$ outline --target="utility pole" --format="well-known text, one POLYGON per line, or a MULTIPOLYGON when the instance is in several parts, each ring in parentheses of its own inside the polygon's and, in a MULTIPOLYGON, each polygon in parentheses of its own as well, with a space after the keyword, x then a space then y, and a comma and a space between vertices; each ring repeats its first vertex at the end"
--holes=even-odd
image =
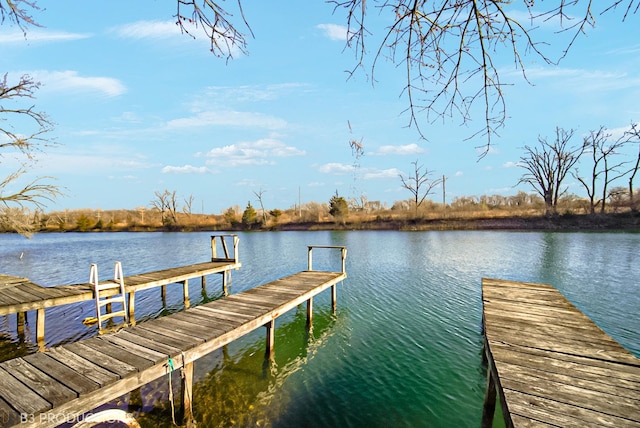
POLYGON ((444 174, 443 173, 442 182, 442 193, 443 211, 446 217, 446 178, 444 174))

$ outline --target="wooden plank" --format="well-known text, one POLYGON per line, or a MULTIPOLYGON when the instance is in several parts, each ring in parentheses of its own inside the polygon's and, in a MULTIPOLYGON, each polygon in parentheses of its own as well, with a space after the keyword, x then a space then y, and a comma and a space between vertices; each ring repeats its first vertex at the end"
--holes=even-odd
POLYGON ((205 340, 191 335, 186 335, 160 326, 156 323, 150 324, 143 323, 137 325, 132 332, 144 337, 179 348, 183 351, 194 347, 201 343, 205 340))
POLYGON ((215 311, 210 308, 195 307, 190 310, 196 314, 200 314, 208 317, 215 320, 219 323, 225 323, 232 328, 234 328, 251 319, 251 317, 243 317, 226 315, 215 311))
POLYGON ((134 367, 139 371, 141 371, 155 364, 158 361, 150 360, 145 357, 129 351, 119 346, 113 344, 99 337, 82 340, 82 344, 117 360, 128 364, 134 367))
POLYGON ((171 346, 165 343, 154 340, 136 333, 140 331, 132 332, 125 330, 121 330, 113 336, 108 336, 110 337, 121 338, 129 342, 160 353, 165 357, 178 355, 183 350, 179 347, 171 346))
POLYGON ((77 373, 82 375, 96 383, 101 387, 103 387, 114 382, 120 378, 120 376, 114 372, 107 370, 100 366, 95 364, 91 361, 79 355, 72 352, 64 347, 56 347, 46 351, 47 355, 72 369, 77 373))
POLYGON ((4 400, 0 397, 0 422, 1 426, 6 427, 17 425, 23 421, 24 415, 14 409, 4 400))
MULTIPOLYGON (((593 385, 583 381, 581 385, 575 384, 566 384, 558 381, 549 376, 541 377, 536 377, 527 370, 514 371, 515 366, 510 366, 501 362, 496 365, 500 374, 500 382, 503 388, 541 397, 550 397, 555 401, 578 407, 592 410, 597 412, 624 418, 640 421, 640 400, 634 397, 621 396, 616 394, 617 390, 611 386, 607 392, 601 392, 602 387, 595 391, 589 387, 593 385)), ((509 403, 510 407, 514 403, 509 403)))
POLYGON ((241 294, 233 294, 228 296, 224 298, 225 301, 239 304, 243 304, 247 307, 253 307, 265 310, 272 310, 279 305, 278 304, 269 302, 264 300, 260 298, 254 298, 245 295, 241 294))
POLYGON ((175 314, 171 317, 180 320, 185 321, 191 324, 195 323, 206 327, 216 331, 220 334, 230 331, 237 325, 235 325, 225 320, 221 320, 207 314, 203 314, 202 312, 185 311, 180 313, 175 314))
POLYGON ((505 389, 505 394, 509 403, 509 407, 513 413, 522 417, 534 418, 543 423, 555 426, 580 428, 589 426, 598 427, 640 427, 640 423, 629 419, 610 415, 577 406, 569 405, 550 398, 526 394, 509 389, 505 389))
POLYGON ((72 389, 71 389, 30 364, 21 358, 16 358, 0 363, 2 368, 54 406, 58 405, 78 396, 72 389))
POLYGON ((104 335, 100 337, 101 340, 106 341, 117 346, 119 346, 125 350, 146 359, 151 361, 155 364, 162 362, 170 356, 165 353, 157 351, 153 349, 128 340, 122 335, 116 333, 112 335, 104 335))
POLYGON ((230 320, 238 320, 247 321, 256 317, 253 315, 249 315, 235 311, 230 311, 219 308, 219 304, 215 306, 217 307, 209 306, 211 304, 204 304, 206 305, 201 305, 197 307, 197 309, 204 310, 211 312, 215 314, 220 317, 226 318, 230 320))
POLYGON ((154 320, 154 328, 157 326, 172 331, 193 336, 205 341, 210 339, 212 336, 211 330, 207 328, 190 323, 167 317, 165 317, 154 320))
POLYGON ((2 397, 9 405, 20 413, 30 415, 39 413, 51 409, 52 405, 46 400, 21 382, 4 369, 0 367, 0 385, 2 385, 3 391, 2 397))
POLYGON ((86 377, 82 374, 61 363, 47 354, 39 352, 37 353, 28 355, 23 357, 25 361, 47 374, 59 382, 63 383, 74 391, 79 395, 85 394, 95 390, 99 387, 99 384, 86 377))
POLYGON ((219 300, 203 305, 211 308, 226 311, 232 313, 237 313, 246 315, 254 318, 261 315, 265 313, 266 309, 235 301, 228 300, 232 295, 219 300))
POLYGON ((581 356, 566 354, 496 342, 492 342, 491 351, 495 358, 501 361, 524 364, 539 365, 547 370, 560 373, 570 371, 573 375, 586 379, 599 379, 604 378, 612 380, 628 389, 640 390, 640 373, 636 367, 605 360, 598 360, 581 356))
POLYGON ((136 367, 120 360, 112 357, 87 346, 83 343, 77 342, 65 346, 66 349, 90 361, 103 368, 116 374, 121 378, 133 372, 137 371, 136 367))

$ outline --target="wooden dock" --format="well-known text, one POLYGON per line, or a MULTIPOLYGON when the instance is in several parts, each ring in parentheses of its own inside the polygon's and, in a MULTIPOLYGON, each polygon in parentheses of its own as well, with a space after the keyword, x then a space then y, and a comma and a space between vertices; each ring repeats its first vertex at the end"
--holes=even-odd
POLYGON ((275 318, 306 301, 308 324, 312 322, 312 297, 331 287, 332 307, 336 307, 336 285, 346 278, 345 264, 346 247, 320 247, 327 248, 340 248, 342 256, 342 270, 337 272, 315 271, 312 267, 312 249, 318 247, 310 246, 309 251, 308 270, 303 271, 236 294, 174 314, 141 323, 132 327, 0 363, 0 426, 41 427, 54 427, 69 420, 78 421, 82 414, 178 369, 182 371, 182 410, 186 423, 193 419, 191 400, 194 362, 203 356, 262 326, 266 327, 266 356, 271 356, 274 345, 275 318))
POLYGON ((590 319, 564 298, 560 292, 550 285, 507 281, 483 278, 482 282, 483 324, 485 339, 484 358, 488 367, 488 379, 482 426, 491 426, 498 394, 507 427, 547 427, 551 426, 570 427, 640 427, 640 361, 594 324, 590 319))
MULTIPOLYGON (((160 287, 163 299, 166 295, 166 285, 182 283, 185 306, 189 308, 189 296, 188 281, 194 278, 202 278, 204 288, 206 275, 222 274, 223 291, 226 295, 227 282, 231 271, 241 268, 238 255, 238 237, 234 235, 213 235, 211 239, 211 261, 123 277, 127 296, 128 318, 134 322, 135 304, 135 292, 160 287)), ((0 275, 0 317, 17 313, 19 330, 28 311, 36 311, 36 339, 40 346, 44 347, 45 327, 45 309, 48 308, 94 300, 95 296, 93 284, 89 283, 43 287, 27 279, 6 275, 0 275)), ((105 292, 104 296, 114 295, 116 289, 105 292)), ((100 281, 101 284, 110 283, 114 281, 100 281)))

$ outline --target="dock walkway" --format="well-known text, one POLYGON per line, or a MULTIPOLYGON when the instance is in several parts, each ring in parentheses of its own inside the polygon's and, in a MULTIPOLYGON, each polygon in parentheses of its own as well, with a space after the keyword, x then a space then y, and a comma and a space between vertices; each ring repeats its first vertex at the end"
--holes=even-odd
POLYGON ((488 367, 488 381, 482 426, 491 426, 498 393, 507 427, 546 427, 550 426, 571 427, 640 427, 640 360, 630 353, 593 323, 589 318, 564 298, 560 292, 550 285, 482 278, 483 324, 485 339, 484 357, 488 367))
POLYGON ((191 404, 194 362, 203 356, 262 326, 266 327, 266 356, 270 355, 274 346, 275 318, 306 301, 308 324, 312 321, 312 298, 327 288, 332 288, 332 305, 335 310, 337 284, 346 278, 345 263, 346 247, 321 247, 326 248, 340 248, 342 253, 342 271, 334 272, 312 270, 311 252, 313 247, 309 247, 309 269, 236 294, 232 294, 212 302, 142 323, 132 327, 0 363, 0 427, 19 426, 53 427, 70 420, 78 420, 82 414, 177 369, 182 369, 183 414, 187 422, 192 419, 191 404))
MULTIPOLYGON (((216 274, 222 274, 224 291, 226 292, 226 283, 229 273, 240 268, 241 264, 238 259, 238 239, 236 235, 213 235, 211 239, 212 256, 211 261, 128 276, 124 277, 125 291, 127 295, 128 315, 130 319, 134 320, 134 311, 135 293, 140 291, 158 287, 162 287, 163 296, 166 291, 165 287, 169 284, 182 283, 185 305, 189 307, 188 280, 195 278, 204 278, 209 275, 216 274), (223 257, 218 257, 219 252, 217 247, 221 247, 223 257), (227 245, 225 239, 234 241, 227 245)), ((45 324, 45 309, 48 308, 94 300, 94 284, 88 283, 53 286, 46 287, 33 283, 29 279, 0 274, 0 316, 15 314, 23 318, 28 311, 36 311, 36 339, 40 345, 44 346, 45 324)), ((103 296, 114 295, 117 289, 104 291, 103 296)), ((114 281, 101 281, 101 285, 114 281)), ((18 325, 22 324, 19 318, 18 325)))

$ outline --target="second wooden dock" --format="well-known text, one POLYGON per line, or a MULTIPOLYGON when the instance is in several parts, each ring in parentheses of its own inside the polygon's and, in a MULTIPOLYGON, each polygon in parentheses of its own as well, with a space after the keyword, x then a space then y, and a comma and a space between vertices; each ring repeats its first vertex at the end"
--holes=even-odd
POLYGON ((485 337, 485 361, 488 367, 487 391, 482 426, 491 426, 497 396, 499 396, 506 427, 640 427, 640 360, 630 353, 598 327, 584 314, 564 298, 558 290, 550 285, 483 278, 482 282, 483 310, 483 325, 485 337))

